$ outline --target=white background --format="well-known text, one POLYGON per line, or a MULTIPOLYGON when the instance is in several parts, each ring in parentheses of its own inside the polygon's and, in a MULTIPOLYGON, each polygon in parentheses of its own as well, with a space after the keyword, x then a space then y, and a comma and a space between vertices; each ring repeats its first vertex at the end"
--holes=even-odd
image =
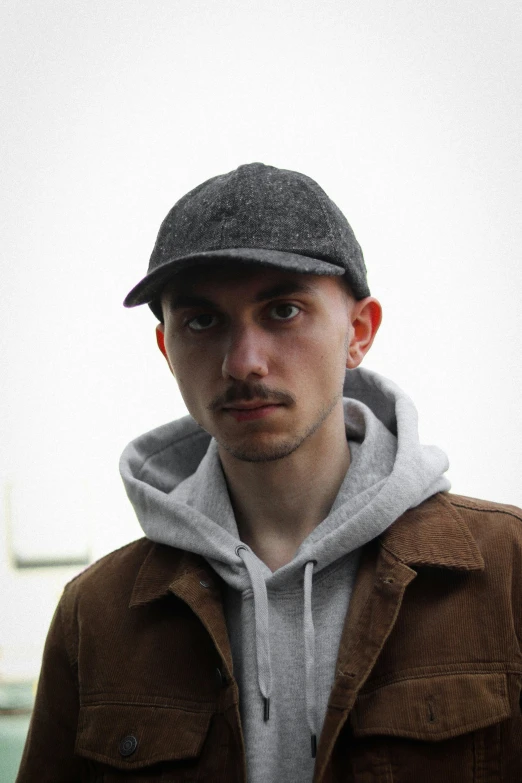
POLYGON ((447 0, 427 4, 412 0, 262 0, 48 0, 4 1, 0 10, 0 117, 2 137, 0 479, 11 495, 11 511, 2 518, 0 585, 9 608, 0 633, 4 660, 16 660, 8 645, 18 638, 18 654, 29 629, 40 644, 59 590, 72 573, 70 569, 16 573, 9 566, 8 536, 13 527, 25 547, 90 548, 93 558, 142 535, 120 483, 117 464, 123 445, 141 432, 185 413, 179 394, 154 341, 155 320, 147 307, 128 311, 120 305, 126 293, 143 276, 161 219, 180 196, 207 178, 256 160, 312 175, 346 214, 364 250, 372 292, 383 304, 385 321, 365 365, 391 378, 411 395, 419 408, 421 440, 441 446, 449 454, 454 492, 522 505, 520 388, 521 384, 522 198, 521 133, 522 19, 519 1, 447 0))

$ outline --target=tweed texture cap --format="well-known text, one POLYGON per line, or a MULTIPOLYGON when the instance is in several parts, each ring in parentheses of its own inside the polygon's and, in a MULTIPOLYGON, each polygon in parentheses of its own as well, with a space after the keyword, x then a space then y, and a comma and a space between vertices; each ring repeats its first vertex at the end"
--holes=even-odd
POLYGON ((339 209, 314 180, 300 173, 252 162, 226 174, 211 178, 182 197, 168 213, 161 226, 149 263, 147 275, 130 291, 123 304, 127 307, 148 303, 157 313, 157 301, 165 284, 177 273, 189 267, 235 261, 281 268, 297 272, 321 275, 345 275, 355 297, 360 299, 370 295, 362 251, 347 220, 339 209))

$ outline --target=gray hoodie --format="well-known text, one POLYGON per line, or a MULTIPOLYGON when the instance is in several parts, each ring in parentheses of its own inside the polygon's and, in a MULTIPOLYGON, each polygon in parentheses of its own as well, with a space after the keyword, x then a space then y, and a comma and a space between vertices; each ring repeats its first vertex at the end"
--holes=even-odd
POLYGON ((304 783, 313 779, 315 742, 321 731, 334 673, 339 641, 356 574, 361 547, 379 535, 404 512, 437 492, 449 489, 447 456, 438 448, 419 444, 416 410, 411 400, 393 382, 362 368, 347 371, 344 388, 344 412, 351 464, 329 514, 303 542, 291 562, 273 572, 240 540, 215 441, 188 416, 158 428, 136 439, 123 451, 120 468, 125 487, 147 538, 202 555, 227 584, 225 608, 236 678, 240 692, 240 705, 246 750, 249 783, 304 783))

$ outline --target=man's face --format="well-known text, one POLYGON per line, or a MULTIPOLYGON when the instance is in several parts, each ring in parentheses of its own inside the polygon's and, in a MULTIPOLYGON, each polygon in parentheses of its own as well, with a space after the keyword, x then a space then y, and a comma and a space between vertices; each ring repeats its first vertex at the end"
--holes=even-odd
POLYGON ((279 459, 293 452, 305 441, 319 432, 334 410, 342 406, 342 391, 349 341, 353 331, 350 316, 351 301, 337 278, 302 274, 266 267, 236 265, 229 267, 195 269, 175 277, 162 296, 164 327, 159 327, 158 341, 176 378, 186 406, 195 420, 216 439, 220 447, 239 459, 253 462, 279 459))

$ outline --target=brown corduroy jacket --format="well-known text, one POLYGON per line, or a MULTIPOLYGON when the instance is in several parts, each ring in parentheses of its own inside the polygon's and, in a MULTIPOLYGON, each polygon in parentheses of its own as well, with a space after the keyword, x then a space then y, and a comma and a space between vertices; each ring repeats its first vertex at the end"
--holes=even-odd
MULTIPOLYGON (((315 783, 489 783, 522 781, 522 512, 517 508, 442 493, 409 511, 364 549, 340 645, 335 676, 316 759, 315 783)), ((220 580, 204 559, 142 538, 102 559, 66 586, 48 636, 33 716, 17 783, 210 781, 214 783, 245 783, 246 771, 238 699, 224 614, 220 580)))

